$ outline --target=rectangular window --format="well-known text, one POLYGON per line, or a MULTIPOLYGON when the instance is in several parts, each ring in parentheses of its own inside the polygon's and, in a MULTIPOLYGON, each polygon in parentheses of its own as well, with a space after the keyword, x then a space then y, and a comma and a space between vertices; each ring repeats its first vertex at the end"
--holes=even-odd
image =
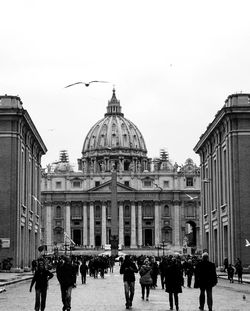
POLYGON ((169 181, 164 181, 163 184, 164 189, 165 188, 169 188, 169 181))
POLYGON ((101 186, 100 185, 100 181, 95 181, 95 187, 101 186))
POLYGON ((58 181, 56 183, 56 189, 61 189, 62 184, 60 183, 62 182, 58 181))
POLYGON ((79 181, 73 181, 73 188, 80 188, 81 184, 81 182, 79 181))
POLYGON ((193 177, 187 177, 186 180, 186 186, 189 187, 193 187, 193 177))
POLYGON ((124 181, 124 185, 129 187, 129 181, 124 181))
POLYGON ((150 180, 144 180, 143 185, 145 187, 152 187, 152 181, 150 180))

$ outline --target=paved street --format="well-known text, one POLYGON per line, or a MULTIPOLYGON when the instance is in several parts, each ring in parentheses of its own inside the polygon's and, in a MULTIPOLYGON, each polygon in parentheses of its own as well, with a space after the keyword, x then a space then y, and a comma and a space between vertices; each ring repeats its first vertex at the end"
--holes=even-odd
MULTIPOLYGON (((77 286, 72 293, 72 311, 94 311, 107 310, 112 311, 121 310, 125 310, 125 301, 123 287, 122 277, 119 273, 119 265, 116 263, 115 269, 113 274, 105 274, 105 278, 94 279, 87 276, 87 285, 82 285, 78 276, 77 286)), ((240 284, 236 283, 230 284, 228 280, 220 279, 214 290, 214 311, 239 311, 250 310, 250 284, 240 284), (245 294, 246 300, 242 299, 245 294)), ((23 311, 34 310, 34 299, 35 291, 29 292, 30 281, 13 284, 6 287, 6 292, 0 293, 0 310, 23 311)), ((168 295, 159 286, 156 290, 151 290, 149 302, 141 301, 140 287, 137 276, 135 297, 133 303, 133 311, 145 310, 162 311, 169 310, 168 295)), ((180 311, 198 311, 198 301, 199 289, 190 289, 185 287, 182 294, 179 295, 180 301, 180 311)), ((56 311, 57 310, 62 310, 62 306, 60 294, 60 288, 56 276, 50 282, 48 293, 46 310, 56 311)), ((206 306, 204 310, 208 310, 206 306)))

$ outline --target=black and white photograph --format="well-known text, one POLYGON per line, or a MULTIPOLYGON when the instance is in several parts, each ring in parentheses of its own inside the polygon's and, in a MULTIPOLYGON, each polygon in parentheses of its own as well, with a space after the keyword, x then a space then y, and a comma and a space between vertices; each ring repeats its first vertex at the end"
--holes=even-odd
POLYGON ((250 311, 250 28, 250 2, 246 0, 188 0, 171 1, 167 0, 72 0, 8 0, 0 4, 0 286, 0 310, 45 311, 118 311, 122 310, 181 311, 250 311))

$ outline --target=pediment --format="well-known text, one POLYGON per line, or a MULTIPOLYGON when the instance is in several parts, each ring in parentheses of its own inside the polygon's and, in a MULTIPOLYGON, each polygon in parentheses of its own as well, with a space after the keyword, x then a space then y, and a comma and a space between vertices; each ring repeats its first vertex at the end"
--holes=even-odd
MULTIPOLYGON (((111 192, 111 181, 108 181, 96 187, 94 187, 88 190, 89 191, 94 192, 111 192)), ((133 188, 132 188, 121 183, 117 182, 117 192, 132 192, 137 190, 133 188)))

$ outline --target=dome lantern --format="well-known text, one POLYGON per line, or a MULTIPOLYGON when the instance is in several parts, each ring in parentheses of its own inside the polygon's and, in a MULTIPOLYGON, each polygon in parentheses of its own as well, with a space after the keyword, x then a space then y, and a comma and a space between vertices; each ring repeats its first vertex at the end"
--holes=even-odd
POLYGON ((107 112, 105 115, 105 117, 111 115, 119 115, 123 116, 123 113, 121 111, 120 101, 116 98, 115 90, 113 87, 113 94, 111 100, 108 101, 107 112))

